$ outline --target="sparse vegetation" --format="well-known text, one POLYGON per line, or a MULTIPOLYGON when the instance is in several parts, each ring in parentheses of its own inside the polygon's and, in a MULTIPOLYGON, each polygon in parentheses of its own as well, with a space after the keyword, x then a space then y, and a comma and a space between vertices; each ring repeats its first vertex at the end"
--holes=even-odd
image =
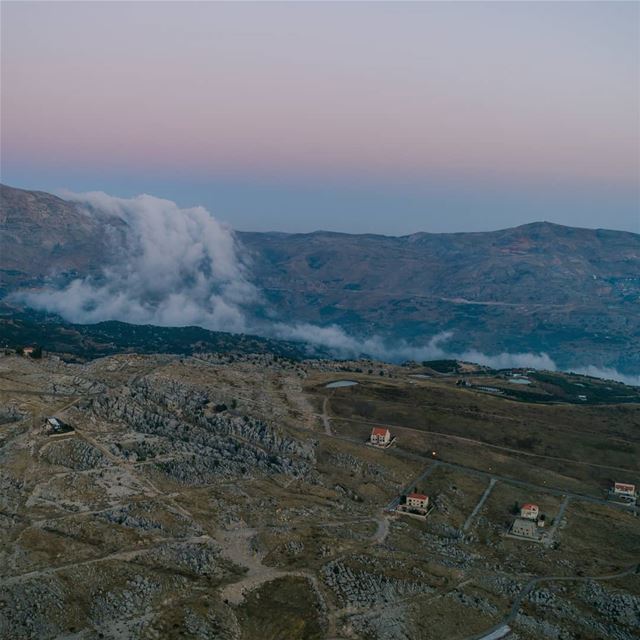
MULTIPOLYGON (((69 632, 135 638, 141 618, 150 637, 213 637, 255 640, 342 637, 365 640, 405 637, 462 639, 493 626, 506 614, 526 574, 581 576, 605 574, 633 563, 637 517, 605 502, 592 505, 572 496, 563 515, 564 491, 602 499, 612 478, 638 482, 638 405, 527 404, 455 386, 456 376, 408 381, 409 368, 370 362, 298 361, 263 353, 251 354, 200 353, 197 358, 124 354, 79 364, 5 356, 0 381, 0 402, 18 408, 0 426, 0 515, 2 519, 0 574, 0 637, 8 627, 20 637, 54 638, 69 632), (549 547, 503 537, 524 502, 535 502, 547 517, 546 529, 558 528, 549 547), (411 489, 427 494, 434 508, 425 521, 391 518, 382 508, 411 489), (59 414, 77 430, 53 440, 29 416, 59 414), (384 452, 363 444, 373 424, 387 424, 398 441, 384 452), (360 384, 327 390, 325 384, 345 370, 360 384), (56 388, 65 398, 41 393, 56 388)), ((570 587, 554 593, 554 609, 545 608, 546 591, 535 592, 521 608, 532 621, 546 616, 563 633, 596 637, 601 624, 621 638, 636 632, 629 619, 614 615, 607 589, 570 587), (579 624, 565 611, 575 601, 584 613, 579 624)), ((640 594, 636 582, 622 582, 615 593, 632 604, 640 594)))

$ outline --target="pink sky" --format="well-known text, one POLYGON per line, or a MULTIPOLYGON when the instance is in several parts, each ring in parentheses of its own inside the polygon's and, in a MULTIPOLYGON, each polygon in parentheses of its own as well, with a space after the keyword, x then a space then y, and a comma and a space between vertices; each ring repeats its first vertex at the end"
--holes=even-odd
POLYGON ((2 139, 3 173, 8 176, 81 167, 97 176, 115 169, 161 176, 186 175, 202 180, 221 177, 283 181, 334 180, 385 180, 396 185, 441 177, 489 182, 562 183, 578 189, 580 184, 635 189, 640 165, 638 4, 634 3, 63 3, 6 3, 2 5, 2 139))

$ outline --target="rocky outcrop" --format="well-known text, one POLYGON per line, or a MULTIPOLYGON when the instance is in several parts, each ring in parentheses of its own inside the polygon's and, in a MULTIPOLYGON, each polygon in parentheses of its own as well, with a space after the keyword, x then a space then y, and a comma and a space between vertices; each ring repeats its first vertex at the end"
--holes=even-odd
POLYGON ((52 465, 57 465, 80 471, 112 465, 109 459, 99 450, 90 444, 75 437, 63 440, 53 441, 49 443, 41 450, 40 458, 52 465))
POLYGON ((211 415, 204 410, 214 401, 206 392, 172 380, 142 379, 131 386, 94 398, 91 405, 92 415, 106 421, 122 423, 133 432, 148 434, 156 438, 147 441, 147 447, 152 449, 158 438, 169 442, 177 455, 167 460, 156 460, 154 468, 181 483, 190 484, 206 483, 219 476, 250 475, 259 472, 285 474, 299 478, 312 470, 315 457, 313 444, 295 440, 284 435, 278 430, 257 419, 225 411, 211 415))
MULTIPOLYGON (((336 595, 340 606, 365 607, 394 602, 400 598, 421 593, 429 593, 434 590, 428 584, 415 580, 397 578, 383 572, 382 568, 378 571, 349 565, 339 560, 327 563, 322 569, 322 578, 324 582, 336 595)), ((369 567, 376 567, 376 562, 373 558, 368 563, 369 567)))

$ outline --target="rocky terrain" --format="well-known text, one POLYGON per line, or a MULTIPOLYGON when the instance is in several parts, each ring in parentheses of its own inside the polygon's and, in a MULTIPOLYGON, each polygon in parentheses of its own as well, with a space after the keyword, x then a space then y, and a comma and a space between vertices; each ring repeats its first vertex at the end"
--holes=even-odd
POLYGON ((639 521, 633 509, 607 501, 607 478, 640 481, 638 404, 598 406, 529 404, 455 385, 458 373, 415 378, 417 368, 368 361, 292 360, 268 353, 247 354, 198 353, 191 356, 122 354, 73 364, 46 352, 41 360, 10 354, 0 357, 0 639, 206 639, 456 640, 489 637, 492 629, 506 627, 517 640, 633 639, 640 633, 639 521), (549 518, 550 544, 505 537, 515 502, 536 500, 549 518), (389 512, 394 499, 417 487, 431 496, 434 509, 424 522, 389 512), (389 407, 393 413, 394 447, 381 451, 363 444, 371 427, 389 407), (545 423, 535 444, 518 445, 520 425, 545 423), (57 436, 44 427, 46 416, 57 416, 74 430, 57 436), (575 463, 571 426, 580 424, 585 452, 575 463), (338 389, 324 386, 347 375, 359 384, 338 389), (617 447, 589 446, 603 441, 620 443, 617 447))
MULTIPOLYGON (((309 234, 236 233, 240 253, 249 259, 249 277, 269 307, 268 316, 288 322, 307 322, 322 326, 336 324, 355 336, 382 335, 396 342, 404 340, 413 345, 426 345, 434 335, 451 332, 446 347, 453 354, 471 349, 489 354, 546 352, 564 369, 592 365, 634 374, 640 370, 640 235, 626 232, 572 228, 546 223, 535 223, 516 228, 484 233, 427 234, 393 237, 318 232, 309 234)), ((105 214, 85 215, 73 204, 44 193, 0 187, 0 244, 3 254, 0 275, 0 292, 58 286, 74 277, 99 273, 102 266, 113 261, 127 231, 125 222, 105 214)))

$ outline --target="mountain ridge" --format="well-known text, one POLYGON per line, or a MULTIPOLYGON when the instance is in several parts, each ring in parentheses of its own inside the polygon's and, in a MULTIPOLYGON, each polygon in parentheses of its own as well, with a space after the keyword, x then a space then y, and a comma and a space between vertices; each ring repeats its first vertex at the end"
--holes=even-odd
MULTIPOLYGON (((567 227, 547 222, 536 222, 498 231, 437 234, 422 232, 405 236, 360 235, 321 231, 305 234, 234 232, 240 252, 248 259, 250 280, 261 292, 276 318, 325 327, 336 324, 349 334, 362 338, 375 336, 424 347, 433 336, 448 333, 451 353, 478 351, 488 354, 511 353, 548 353, 560 367, 594 365, 636 374, 640 367, 640 234, 624 231, 567 227)), ((72 278, 98 274, 112 256, 110 242, 119 241, 126 228, 105 234, 104 222, 83 213, 73 204, 44 192, 31 192, 3 186, 0 192, 2 208, 0 234, 3 258, 0 273, 0 295, 26 288, 52 287, 72 278)))

